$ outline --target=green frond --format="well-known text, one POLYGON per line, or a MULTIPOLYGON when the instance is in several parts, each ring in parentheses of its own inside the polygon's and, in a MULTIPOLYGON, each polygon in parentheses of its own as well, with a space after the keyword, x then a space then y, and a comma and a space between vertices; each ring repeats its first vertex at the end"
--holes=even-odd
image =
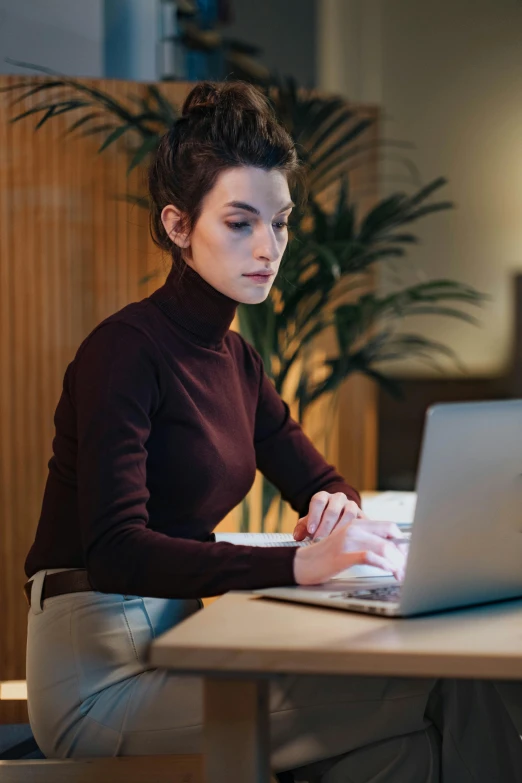
POLYGON ((135 168, 144 161, 144 160, 157 146, 160 138, 156 135, 146 137, 134 155, 127 169, 127 175, 135 168))
MULTIPOLYGON (((62 87, 66 86, 81 94, 88 96, 91 100, 85 105, 100 104, 108 113, 112 114, 120 120, 132 125, 144 135, 149 135, 153 132, 145 126, 143 122, 137 119, 137 115, 133 115, 131 111, 125 106, 117 101, 109 94, 99 89, 87 85, 80 81, 65 76, 51 69, 29 63, 11 60, 6 58, 8 62, 23 68, 29 68, 54 77, 59 76, 59 80, 52 80, 42 83, 40 91, 48 91, 58 86, 62 87)), ((13 121, 17 121, 23 118, 27 114, 25 113, 16 117, 13 121)), ((31 112, 35 113, 32 108, 31 112)))
POLYGON ((96 135, 100 133, 111 131, 112 132, 115 127, 114 123, 110 122, 106 122, 99 125, 93 126, 83 130, 81 134, 84 137, 92 136, 96 135))
POLYGON ((0 87, 0 92, 13 92, 18 89, 26 91, 16 97, 9 105, 10 108, 43 90, 52 87, 58 87, 63 86, 63 82, 59 81, 52 82, 52 81, 42 84, 42 82, 29 82, 25 81, 23 82, 0 87), (31 89, 27 90, 27 87, 32 84, 31 89))
POLYGON ((373 124, 373 120, 369 119, 363 119, 356 123, 355 126, 347 130, 340 139, 330 142, 329 144, 323 143, 323 147, 318 154, 311 156, 312 169, 315 176, 319 179, 323 167, 338 154, 345 154, 347 148, 352 142, 352 141, 360 136, 373 124))
POLYGON ((84 115, 66 129, 65 133, 67 134, 72 133, 80 127, 90 121, 96 118, 97 119, 104 116, 104 112, 97 111, 84 115))
POLYGON ((312 120, 308 125, 309 115, 305 114, 301 117, 304 126, 301 131, 301 136, 300 140, 313 158, 314 153, 319 157, 320 150, 326 145, 332 143, 333 136, 339 129, 347 127, 354 119, 354 111, 336 100, 331 107, 327 107, 327 112, 324 113, 319 111, 316 121, 312 120))
POLYGON ((109 134, 98 150, 98 154, 102 152, 111 144, 117 140, 127 132, 132 126, 127 125, 123 125, 116 128, 113 132, 109 134))
POLYGON ((154 99, 159 110, 162 119, 167 129, 169 127, 180 117, 180 112, 161 92, 155 84, 148 84, 148 92, 154 99))

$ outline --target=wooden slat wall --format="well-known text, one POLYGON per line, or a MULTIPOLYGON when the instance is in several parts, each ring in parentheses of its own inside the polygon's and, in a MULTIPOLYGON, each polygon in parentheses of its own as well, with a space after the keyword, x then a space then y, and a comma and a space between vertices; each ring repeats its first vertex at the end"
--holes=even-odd
MULTIPOLYGON (((0 490, 3 510, 0 534, 0 593, 2 597, 2 630, 0 648, 0 679, 24 678, 26 605, 21 592, 24 559, 32 541, 39 514, 54 430, 53 414, 60 394, 63 374, 83 337, 103 318, 133 300, 142 298, 161 281, 140 287, 137 281, 160 262, 149 238, 145 211, 113 197, 140 191, 140 173, 134 172, 127 178, 125 156, 114 147, 96 158, 99 141, 62 136, 71 119, 58 117, 35 133, 33 119, 10 125, 7 95, 0 95, 0 409, 0 490)), ((0 721, 24 719, 24 705, 1 702, 0 721)), ((123 100, 130 86, 124 82, 91 82, 123 100)), ((17 82, 20 77, 2 77, 0 84, 17 82)))
MULTIPOLYGON (((23 564, 37 525, 54 430, 53 414, 59 398, 64 371, 81 341, 100 320, 133 300, 143 298, 163 282, 168 266, 150 240, 146 211, 114 197, 143 192, 143 171, 126 175, 127 158, 121 145, 96 155, 99 139, 63 137, 71 118, 57 117, 35 133, 34 118, 11 124, 7 95, 0 94, 0 491, 2 518, 0 525, 0 594, 2 598, 2 632, 0 636, 0 680, 25 678, 26 605, 22 595, 23 564), (160 276, 140 287, 138 280, 157 267, 163 270, 160 276)), ((340 443, 334 440, 328 456, 353 483, 362 488, 373 488, 375 452, 373 392, 368 385, 356 379, 347 383, 341 397, 341 421, 335 416, 333 425, 344 433, 340 443), (343 411, 349 413, 349 421, 343 423, 343 411), (358 422, 354 440, 353 422, 358 422), (362 472, 361 454, 366 454, 362 472)), ((138 94, 143 85, 117 81, 83 80, 124 101, 130 91, 138 94)), ((328 401, 319 401, 306 427, 316 446, 322 450, 324 412, 328 401)), ((0 723, 27 720, 24 703, 0 701, 0 723)), ((193 84, 161 85, 170 98, 180 103, 193 84)), ((223 523, 224 528, 234 528, 237 517, 234 511, 223 523)), ((17 82, 23 77, 2 76, 0 86, 17 82)), ((370 161, 364 172, 371 175, 375 161, 370 161)), ((285 525, 294 524, 294 512, 285 525)), ((258 480, 252 492, 259 492, 258 480)))

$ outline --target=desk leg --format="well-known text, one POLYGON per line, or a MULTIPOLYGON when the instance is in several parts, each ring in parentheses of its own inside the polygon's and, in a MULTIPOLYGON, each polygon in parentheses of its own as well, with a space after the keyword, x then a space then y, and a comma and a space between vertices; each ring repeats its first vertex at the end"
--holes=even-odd
POLYGON ((206 677, 204 687, 204 731, 205 783, 267 783, 271 780, 269 765, 270 750, 268 697, 269 685, 268 680, 238 680, 216 679, 206 677))

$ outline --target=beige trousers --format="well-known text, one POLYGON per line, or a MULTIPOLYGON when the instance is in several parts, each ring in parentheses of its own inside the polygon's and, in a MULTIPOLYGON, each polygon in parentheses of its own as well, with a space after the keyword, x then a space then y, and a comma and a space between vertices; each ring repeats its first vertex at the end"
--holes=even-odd
MULTIPOLYGON (((273 771, 294 770, 295 779, 326 783, 460 783, 522 783, 522 743, 495 682, 395 678, 285 675, 272 680, 270 695, 271 758, 273 771)), ((28 619, 27 674, 29 719, 37 742, 46 756, 56 758, 98 756, 197 753, 202 751, 202 683, 200 678, 180 676, 165 669, 151 668, 146 659, 150 641, 202 607, 199 600, 161 599, 93 592, 62 595, 39 602, 44 570, 33 578, 32 603, 28 619)), ((516 705, 521 703, 517 682, 501 685, 516 705)))

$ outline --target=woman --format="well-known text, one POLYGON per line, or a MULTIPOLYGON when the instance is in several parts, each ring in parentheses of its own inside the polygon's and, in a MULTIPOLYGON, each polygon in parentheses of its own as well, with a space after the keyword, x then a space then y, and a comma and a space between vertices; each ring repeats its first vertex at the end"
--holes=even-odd
MULTIPOLYGON (((30 604, 27 660, 28 706, 35 737, 47 757, 160 754, 201 751, 201 683, 146 664, 150 640, 201 608, 201 597, 266 586, 320 583, 353 563, 373 563, 402 577, 405 556, 390 539, 401 534, 394 525, 365 519, 358 494, 319 454, 297 424, 265 374, 261 357, 240 335, 229 330, 239 302, 255 305, 267 298, 287 244, 287 225, 292 206, 290 191, 303 181, 292 139, 277 122, 261 92, 247 83, 205 83, 195 86, 184 103, 181 117, 163 138, 149 172, 152 236, 173 258, 167 282, 152 295, 109 316, 87 336, 67 370, 55 417, 56 433, 36 538, 26 560, 30 604), (214 542, 213 528, 249 492, 258 467, 275 484, 300 517, 295 538, 310 535, 324 539, 308 548, 259 548, 214 542)), ((275 771, 301 768, 301 779, 320 774, 325 781, 437 781, 441 758, 446 781, 483 780, 521 781, 519 739, 493 684, 381 678, 287 677, 273 684, 271 694, 272 763, 275 771), (474 740, 487 732, 496 739, 472 751, 466 731, 474 740)))

